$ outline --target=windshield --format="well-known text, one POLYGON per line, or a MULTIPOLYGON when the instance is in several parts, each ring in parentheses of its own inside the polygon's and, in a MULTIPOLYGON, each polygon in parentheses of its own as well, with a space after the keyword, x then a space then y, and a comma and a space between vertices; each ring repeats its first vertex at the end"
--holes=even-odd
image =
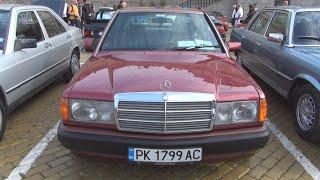
POLYGON ((320 13, 319 11, 317 12, 314 11, 310 12, 300 12, 296 14, 294 25, 293 34, 293 42, 294 44, 303 45, 320 45, 320 13))
POLYGON ((120 13, 112 25, 102 45, 101 50, 103 51, 118 50, 187 50, 210 51, 221 52, 220 46, 213 31, 210 27, 204 16, 199 14, 173 13, 120 13))
POLYGON ((4 11, 0 10, 0 51, 3 51, 6 39, 7 30, 9 22, 9 13, 8 11, 4 11))
POLYGON ((116 11, 106 10, 108 11, 104 10, 99 10, 96 15, 96 20, 110 20, 115 12, 116 11))

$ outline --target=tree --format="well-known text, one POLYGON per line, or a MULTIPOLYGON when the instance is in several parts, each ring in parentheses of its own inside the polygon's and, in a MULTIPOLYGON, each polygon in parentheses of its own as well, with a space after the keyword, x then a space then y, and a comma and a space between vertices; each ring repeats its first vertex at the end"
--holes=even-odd
POLYGON ((140 7, 144 7, 144 3, 143 0, 139 0, 139 5, 140 7))
POLYGON ((160 6, 162 7, 166 6, 166 0, 160 0, 160 6))
POLYGON ((150 7, 154 7, 155 6, 155 2, 153 0, 151 1, 150 1, 149 5, 150 7))

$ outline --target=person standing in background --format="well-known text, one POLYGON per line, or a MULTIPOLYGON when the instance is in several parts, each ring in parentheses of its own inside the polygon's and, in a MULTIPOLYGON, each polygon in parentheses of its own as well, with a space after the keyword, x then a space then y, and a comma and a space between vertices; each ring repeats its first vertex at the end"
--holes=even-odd
POLYGON ((90 21, 94 19, 94 9, 93 5, 90 1, 86 0, 83 0, 84 5, 83 3, 82 8, 82 23, 85 25, 90 22, 90 21))
POLYGON ((122 9, 127 7, 128 3, 127 1, 121 0, 118 6, 117 5, 117 9, 122 9))
POLYGON ((238 27, 241 23, 242 17, 243 19, 243 13, 244 15, 243 10, 243 9, 240 4, 239 2, 236 6, 236 8, 233 13, 233 17, 235 22, 234 23, 234 27, 238 27))
POLYGON ((63 15, 62 14, 63 20, 67 23, 69 23, 68 18, 68 4, 65 2, 64 6, 63 15))
POLYGON ((250 4, 249 7, 249 13, 247 15, 246 19, 244 21, 245 24, 249 23, 249 22, 255 14, 256 11, 255 10, 254 5, 250 4))
POLYGON ((80 28, 80 19, 79 10, 77 5, 78 1, 76 0, 72 0, 72 4, 68 7, 68 11, 70 24, 71 26, 75 26, 80 28))
POLYGON ((284 0, 283 2, 284 6, 289 6, 289 1, 288 0, 284 0))
POLYGON ((235 27, 235 15, 238 10, 236 5, 233 5, 233 10, 231 22, 232 26, 235 27))
POLYGON ((258 8, 256 3, 253 4, 254 8, 254 11, 256 12, 260 9, 258 8))

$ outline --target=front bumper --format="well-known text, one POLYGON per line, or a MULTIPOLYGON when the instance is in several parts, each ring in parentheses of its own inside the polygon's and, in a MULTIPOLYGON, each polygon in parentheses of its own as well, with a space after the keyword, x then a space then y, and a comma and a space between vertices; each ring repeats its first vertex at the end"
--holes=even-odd
POLYGON ((62 145, 74 152, 97 156, 104 156, 108 158, 123 159, 123 160, 127 159, 128 147, 155 148, 161 149, 170 148, 203 147, 203 161, 217 161, 241 156, 249 154, 258 149, 264 147, 268 140, 269 136, 269 132, 266 126, 258 127, 215 132, 199 133, 195 134, 173 135, 161 135, 121 132, 113 130, 105 130, 91 129, 73 126, 67 126, 62 123, 60 123, 58 131, 58 138, 62 145))

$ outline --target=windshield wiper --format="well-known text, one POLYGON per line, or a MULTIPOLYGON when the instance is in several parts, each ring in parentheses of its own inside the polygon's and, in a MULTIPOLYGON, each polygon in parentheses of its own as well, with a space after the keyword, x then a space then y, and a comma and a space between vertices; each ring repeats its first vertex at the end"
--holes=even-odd
POLYGON ((168 50, 179 51, 191 51, 200 49, 205 48, 217 48, 217 46, 192 46, 188 47, 177 47, 171 48, 168 50))
POLYGON ((320 41, 320 37, 314 36, 300 36, 297 38, 301 39, 305 39, 314 40, 320 41))

